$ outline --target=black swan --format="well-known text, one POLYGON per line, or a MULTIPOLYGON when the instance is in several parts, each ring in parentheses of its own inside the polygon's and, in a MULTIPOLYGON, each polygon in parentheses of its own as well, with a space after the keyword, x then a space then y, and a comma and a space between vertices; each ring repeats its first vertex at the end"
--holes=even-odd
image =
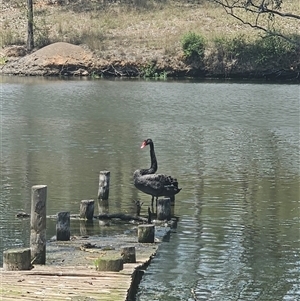
POLYGON ((168 197, 172 197, 176 194, 180 192, 181 188, 178 188, 178 184, 177 179, 175 179, 170 176, 162 174, 154 174, 157 170, 157 162, 154 147, 153 141, 150 139, 148 139, 143 141, 141 148, 143 148, 148 145, 150 145, 150 151, 151 165, 149 169, 140 169, 135 171, 133 175, 134 179, 134 184, 136 188, 143 192, 152 196, 152 201, 151 205, 153 206, 154 197, 156 197, 156 202, 158 197, 163 196, 168 197))

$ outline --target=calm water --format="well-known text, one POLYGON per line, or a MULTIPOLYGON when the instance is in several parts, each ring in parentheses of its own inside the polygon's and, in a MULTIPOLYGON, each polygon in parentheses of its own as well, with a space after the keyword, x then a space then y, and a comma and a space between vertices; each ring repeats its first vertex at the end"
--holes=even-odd
MULTIPOLYGON (((171 234, 170 240, 162 243, 159 252, 146 272, 139 289, 137 300, 189 300, 290 301, 300 299, 299 273, 300 269, 299 144, 299 87, 295 85, 241 83, 124 81, 97 80, 90 81, 3 77, 1 88, 1 189, 0 193, 1 250, 16 246, 29 246, 29 221, 14 218, 19 210, 30 212, 31 185, 48 184, 47 214, 55 214, 60 211, 78 213, 80 200, 97 197, 99 170, 111 170, 109 212, 134 213, 133 199, 143 200, 142 214, 146 214, 150 198, 137 191, 132 184, 132 174, 135 169, 150 166, 149 149, 139 149, 142 140, 149 137, 154 140, 160 171, 177 177, 183 190, 176 198, 175 212, 180 218, 177 232, 171 234)), ((94 231, 100 236, 127 231, 132 225, 106 227, 98 225, 94 231)), ((55 226, 49 221, 48 238, 55 234, 55 226)), ((73 226, 73 235, 79 228, 73 226)))

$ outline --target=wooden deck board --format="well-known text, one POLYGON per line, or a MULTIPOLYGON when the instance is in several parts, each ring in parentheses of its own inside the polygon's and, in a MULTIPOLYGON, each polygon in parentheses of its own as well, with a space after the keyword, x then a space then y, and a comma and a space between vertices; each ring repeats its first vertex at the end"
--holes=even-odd
POLYGON ((0 301, 21 300, 19 301, 39 300, 60 301, 60 300, 83 301, 125 301, 127 297, 128 291, 132 283, 132 276, 136 268, 149 261, 156 251, 157 247, 143 248, 142 256, 137 253, 137 263, 124 264, 124 269, 119 272, 104 272, 96 271, 95 266, 91 265, 77 266, 66 265, 62 266, 48 265, 36 265, 32 270, 22 271, 6 271, 0 268, 0 301))

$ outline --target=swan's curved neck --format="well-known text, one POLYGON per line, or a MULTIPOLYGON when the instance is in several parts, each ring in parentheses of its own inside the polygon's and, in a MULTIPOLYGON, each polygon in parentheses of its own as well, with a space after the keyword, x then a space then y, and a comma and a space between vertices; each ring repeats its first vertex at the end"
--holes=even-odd
POLYGON ((158 167, 155 153, 154 148, 154 144, 152 143, 150 143, 150 151, 151 165, 149 169, 148 168, 148 173, 151 174, 155 173, 156 172, 158 167))

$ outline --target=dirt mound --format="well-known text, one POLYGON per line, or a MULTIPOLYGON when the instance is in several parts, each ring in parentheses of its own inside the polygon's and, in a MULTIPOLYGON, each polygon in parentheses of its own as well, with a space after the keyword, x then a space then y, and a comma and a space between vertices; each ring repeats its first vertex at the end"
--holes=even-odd
POLYGON ((28 56, 28 60, 32 59, 37 60, 43 60, 44 63, 50 63, 59 65, 68 63, 72 62, 76 62, 89 61, 93 60, 93 55, 91 51, 86 50, 79 46, 68 43, 62 42, 58 42, 47 46, 40 49, 28 56))
POLYGON ((33 53, 21 58, 9 61, 1 70, 3 74, 26 75, 88 75, 95 65, 96 59, 91 51, 87 50, 82 47, 64 42, 58 42, 42 48, 33 53))

